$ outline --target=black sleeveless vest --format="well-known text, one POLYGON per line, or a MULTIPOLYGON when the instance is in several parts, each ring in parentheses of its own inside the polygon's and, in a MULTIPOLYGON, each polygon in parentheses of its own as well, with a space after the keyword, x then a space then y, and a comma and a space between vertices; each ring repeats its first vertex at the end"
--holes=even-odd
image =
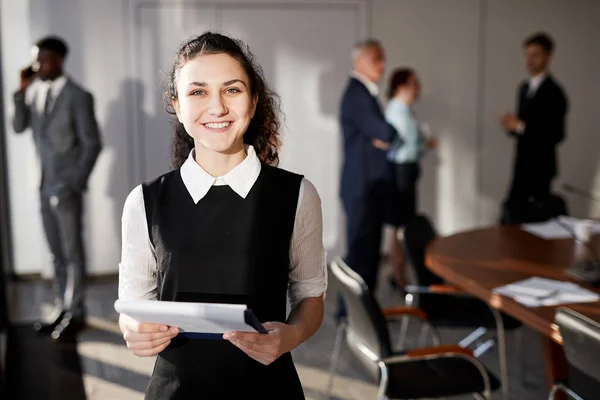
MULTIPOLYGON (((214 186, 196 205, 185 186, 179 170, 172 171, 155 180, 142 185, 150 239, 155 249, 159 300, 248 304, 262 323, 270 321, 286 322, 286 300, 290 262, 289 252, 302 176, 269 166, 263 165, 258 179, 244 200, 228 186, 214 186)), ((146 396, 147 400, 186 399, 230 399, 245 398, 278 399, 304 399, 302 388, 290 354, 286 353, 268 367, 252 359, 228 341, 220 340, 175 338, 166 350, 158 355, 146 396)))

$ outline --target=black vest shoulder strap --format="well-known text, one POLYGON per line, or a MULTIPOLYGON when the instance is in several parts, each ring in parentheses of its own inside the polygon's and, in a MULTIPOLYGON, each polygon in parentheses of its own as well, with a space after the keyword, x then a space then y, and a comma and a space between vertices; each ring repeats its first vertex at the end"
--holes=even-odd
POLYGON ((182 181, 180 175, 180 170, 176 169, 169 172, 149 181, 143 182, 142 185, 146 218, 150 240, 153 246, 156 246, 153 239, 153 221, 164 193, 168 192, 167 188, 172 187, 176 180, 182 181))
POLYGON ((284 230, 278 230, 280 235, 291 238, 293 231, 296 211, 298 204, 298 199, 301 183, 303 176, 275 167, 263 165, 265 182, 261 189, 261 208, 263 212, 276 215, 283 218, 281 222, 285 221, 285 225, 280 227, 284 230))

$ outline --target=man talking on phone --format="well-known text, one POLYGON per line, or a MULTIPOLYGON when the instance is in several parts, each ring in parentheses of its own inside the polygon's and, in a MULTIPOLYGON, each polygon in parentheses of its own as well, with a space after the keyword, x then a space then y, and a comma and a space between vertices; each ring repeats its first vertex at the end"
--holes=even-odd
POLYGON ((19 88, 14 95, 15 114, 13 120, 13 127, 16 133, 21 133, 30 127, 41 166, 40 199, 43 225, 47 241, 52 254, 55 277, 56 308, 49 317, 34 324, 34 329, 41 333, 49 334, 56 340, 71 337, 84 327, 85 315, 84 300, 85 259, 82 237, 82 197, 87 187, 87 183, 101 148, 100 134, 94 112, 93 97, 64 73, 63 67, 68 51, 67 43, 57 37, 45 37, 36 44, 37 60, 32 66, 21 71, 19 88))

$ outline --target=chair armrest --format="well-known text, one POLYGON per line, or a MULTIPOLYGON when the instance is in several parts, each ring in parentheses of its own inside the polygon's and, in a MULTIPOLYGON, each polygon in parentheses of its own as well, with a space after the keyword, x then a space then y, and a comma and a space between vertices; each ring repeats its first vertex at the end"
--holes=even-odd
POLYGON ((440 294, 460 296, 473 297, 471 294, 455 287, 447 284, 436 284, 428 286, 419 286, 409 285, 405 287, 406 292, 413 294, 423 293, 430 294, 440 294))
POLYGON ((489 376, 485 368, 473 355, 472 350, 455 345, 444 345, 430 348, 426 348, 415 350, 399 355, 390 357, 380 360, 380 369, 385 369, 387 374, 388 366, 395 364, 410 362, 414 362, 422 360, 433 360, 443 358, 460 358, 469 362, 475 366, 481 375, 484 382, 484 392, 489 394, 491 389, 489 376))
POLYGON ((412 350, 405 353, 405 356, 412 358, 433 355, 461 354, 471 357, 473 357, 473 352, 471 349, 462 347, 457 345, 443 345, 439 346, 412 350))
POLYGON ((418 318, 422 320, 427 320, 427 316, 425 312, 415 307, 401 306, 391 307, 382 309, 382 313, 386 318, 400 316, 410 316, 418 318))
POLYGON ((440 345, 442 346, 437 346, 418 349, 413 350, 397 355, 380 360, 386 364, 393 364, 405 362, 410 362, 425 359, 433 359, 449 357, 456 357, 476 360, 475 359, 472 350, 456 345, 440 345))
POLYGON ((430 293, 430 287, 428 286, 420 286, 412 285, 409 285, 405 286, 405 291, 412 294, 419 293, 430 293))
POLYGON ((466 292, 453 286, 446 284, 436 284, 434 285, 430 285, 429 288, 431 293, 448 294, 467 294, 466 292))

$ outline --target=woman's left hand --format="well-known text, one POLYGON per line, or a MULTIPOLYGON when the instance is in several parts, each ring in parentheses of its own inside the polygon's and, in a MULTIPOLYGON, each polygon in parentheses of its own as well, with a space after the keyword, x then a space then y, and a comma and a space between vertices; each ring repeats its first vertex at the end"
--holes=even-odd
POLYGON ((289 352, 299 345, 301 336, 296 327, 277 322, 268 322, 263 325, 269 334, 263 334, 251 332, 232 332, 223 334, 223 338, 229 341, 252 358, 265 365, 269 365, 279 358, 283 354, 289 352))

